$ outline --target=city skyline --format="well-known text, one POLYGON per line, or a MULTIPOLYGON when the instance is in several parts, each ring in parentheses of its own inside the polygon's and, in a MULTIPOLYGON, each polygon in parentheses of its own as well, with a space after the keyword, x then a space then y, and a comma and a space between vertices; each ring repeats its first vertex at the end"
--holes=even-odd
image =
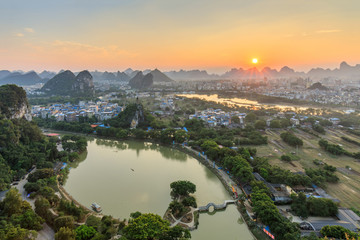
POLYGON ((298 71, 307 71, 314 67, 335 68, 344 60, 352 66, 360 62, 360 49, 357 45, 360 34, 358 27, 360 20, 356 10, 360 8, 360 2, 353 0, 345 2, 319 0, 315 2, 291 2, 283 0, 268 1, 242 1, 228 0, 220 2, 199 0, 195 1, 133 0, 118 1, 110 0, 101 2, 80 0, 75 2, 71 1, 53 2, 39 0, 31 3, 26 1, 4 2, 0 11, 0 25, 2 30, 0 34, 0 65, 2 69, 34 71, 69 69, 76 71, 84 69, 105 71, 124 70, 129 67, 136 69, 151 69, 158 68, 164 71, 197 69, 206 70, 210 73, 221 73, 234 68, 250 68, 255 66, 260 70, 264 67, 279 69, 283 66, 288 66, 298 71), (251 63, 254 58, 258 58, 258 64, 251 63))

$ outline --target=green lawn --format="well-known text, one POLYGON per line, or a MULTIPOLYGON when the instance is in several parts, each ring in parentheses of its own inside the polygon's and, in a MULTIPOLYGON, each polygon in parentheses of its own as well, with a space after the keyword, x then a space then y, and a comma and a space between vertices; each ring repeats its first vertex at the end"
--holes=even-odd
MULTIPOLYGON (((277 165, 293 172, 302 171, 306 168, 319 168, 313 162, 314 159, 318 159, 330 165, 332 165, 338 168, 344 168, 347 166, 352 167, 353 173, 346 173, 338 171, 336 174, 340 179, 339 183, 335 184, 329 184, 326 190, 331 196, 338 198, 341 202, 341 206, 348 207, 352 207, 360 208, 360 174, 355 174, 360 172, 360 163, 355 159, 345 156, 336 156, 324 151, 324 150, 319 147, 318 142, 320 138, 297 129, 295 135, 303 140, 304 144, 303 146, 298 148, 292 147, 283 142, 280 137, 280 133, 284 130, 267 130, 266 134, 268 138, 268 145, 257 146, 257 156, 267 157, 270 161, 270 164, 277 165), (282 154, 293 154, 299 158, 299 160, 289 163, 285 163, 279 159, 282 154)), ((355 152, 360 151, 359 147, 353 144, 347 142, 341 139, 341 136, 346 136, 360 142, 360 137, 349 134, 345 131, 336 129, 336 130, 330 129, 332 130, 327 130, 325 135, 321 135, 321 137, 334 144, 341 144, 346 151, 355 152)))

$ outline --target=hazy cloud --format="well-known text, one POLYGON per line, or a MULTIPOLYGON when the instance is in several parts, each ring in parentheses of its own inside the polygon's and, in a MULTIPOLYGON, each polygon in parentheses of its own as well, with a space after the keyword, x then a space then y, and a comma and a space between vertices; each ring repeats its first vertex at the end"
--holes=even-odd
POLYGON ((33 28, 24 28, 25 32, 32 33, 34 33, 35 32, 33 28))
POLYGON ((129 52, 125 50, 119 48, 118 46, 114 45, 109 46, 105 47, 101 47, 88 44, 84 44, 79 42, 69 41, 56 40, 51 44, 55 47, 60 48, 64 51, 75 50, 80 51, 84 51, 90 53, 100 53, 104 56, 105 55, 121 55, 125 56, 134 57, 138 55, 139 54, 129 52))
POLYGON ((15 36, 18 37, 24 37, 24 34, 22 33, 16 33, 15 36))
POLYGON ((326 30, 319 30, 315 33, 323 34, 321 33, 334 33, 341 32, 341 30, 337 29, 328 29, 326 30))

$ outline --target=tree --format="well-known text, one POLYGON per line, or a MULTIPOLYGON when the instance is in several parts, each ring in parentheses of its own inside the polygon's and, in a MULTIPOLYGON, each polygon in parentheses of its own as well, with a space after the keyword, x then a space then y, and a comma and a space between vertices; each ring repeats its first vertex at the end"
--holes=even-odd
POLYGON ((123 139, 128 137, 128 131, 125 129, 118 129, 117 133, 116 134, 116 138, 123 139))
POLYGON ((231 119, 231 123, 240 124, 240 118, 237 116, 232 116, 231 119))
POLYGON ((252 203, 254 212, 255 212, 257 217, 260 218, 262 223, 269 226, 271 231, 275 236, 276 239, 283 240, 293 240, 300 239, 300 231, 297 224, 291 222, 287 219, 282 216, 281 215, 278 210, 271 198, 266 194, 264 190, 256 189, 251 196, 252 203))
POLYGON ((36 199, 35 204, 35 212, 41 216, 44 217, 47 215, 48 211, 49 207, 50 209, 50 204, 48 200, 47 199, 43 197, 40 197, 36 199))
POLYGON ((349 230, 341 226, 335 225, 336 226, 332 226, 326 225, 328 226, 324 226, 320 231, 320 233, 324 236, 339 239, 346 239, 346 234, 348 237, 347 239, 351 239, 359 237, 359 234, 352 232, 349 230))
POLYGON ((55 240, 75 240, 76 233, 75 232, 73 229, 65 227, 61 227, 63 228, 60 228, 58 232, 55 235, 55 240))
POLYGON ((17 214, 22 212, 22 208, 23 202, 20 194, 17 188, 12 188, 6 193, 5 198, 3 201, 3 210, 6 215, 9 216, 14 215, 12 214, 17 214))
POLYGON ((192 119, 186 120, 184 124, 187 129, 191 131, 198 131, 203 128, 204 128, 204 122, 201 120, 194 118, 192 119))
POLYGON ((162 240, 182 240, 189 239, 191 238, 191 234, 190 234, 189 230, 183 228, 179 226, 175 226, 171 228, 170 228, 168 232, 161 237, 162 240))
POLYGON ((331 199, 327 199, 310 197, 311 198, 307 199, 307 207, 309 211, 310 215, 315 216, 321 216, 323 217, 334 216, 336 215, 338 211, 338 207, 336 203, 334 203, 331 199))
POLYGON ((6 162, 4 158, 3 158, 0 153, 0 191, 6 190, 9 186, 12 181, 13 178, 11 169, 6 162))
POLYGON ((257 116, 254 112, 250 112, 250 113, 246 115, 245 120, 246 123, 252 123, 256 121, 257 117, 257 116))
POLYGON ((135 138, 140 139, 144 139, 146 136, 146 132, 144 130, 136 128, 137 129, 133 129, 132 132, 135 136, 135 138))
POLYGON ((142 215, 142 213, 138 211, 135 212, 130 214, 130 217, 134 219, 135 219, 140 216, 142 215))
POLYGON ((259 129, 264 130, 266 127, 266 121, 262 120, 257 120, 254 125, 255 129, 259 129))
POLYGON ((68 229, 73 229, 74 227, 74 218, 71 216, 61 216, 57 218, 56 218, 54 222, 54 226, 57 231, 63 227, 70 228, 68 229))
POLYGON ((184 213, 185 209, 184 205, 181 203, 177 201, 172 201, 169 205, 169 207, 171 211, 175 217, 180 217, 184 213))
POLYGON ((12 220, 14 224, 19 224, 21 227, 26 229, 39 231, 40 230, 43 228, 42 224, 44 223, 44 219, 39 216, 31 209, 27 210, 22 214, 20 215, 14 215, 12 216, 12 220))
POLYGON ((280 120, 280 124, 282 128, 285 128, 291 126, 291 123, 289 119, 287 118, 281 118, 280 120))
MULTIPOLYGON (((21 240, 26 239, 32 235, 33 231, 30 231, 26 229, 24 229, 18 226, 16 227, 10 224, 9 226, 8 226, 4 229, 0 229, 0 239, 5 240, 21 240)), ((33 238, 32 238, 30 239, 35 239, 33 238)))
POLYGON ((297 196, 293 194, 292 193, 291 197, 293 201, 291 205, 292 212, 293 211, 294 211, 296 215, 301 217, 306 218, 309 216, 309 212, 307 208, 306 199, 307 201, 306 196, 305 194, 301 192, 301 193, 297 194, 299 195, 297 196))
POLYGON ((173 139, 174 141, 175 130, 171 128, 168 128, 166 129, 162 131, 161 130, 160 137, 160 141, 164 143, 172 143, 173 139))
POLYGON ((147 214, 143 214, 137 218, 129 222, 128 226, 126 226, 123 230, 124 233, 126 238, 130 239, 137 240, 156 239, 164 233, 169 231, 169 222, 165 220, 163 220, 159 215, 151 214, 153 213, 149 213, 147 214))
POLYGON ((86 223, 86 225, 90 227, 92 227, 97 230, 98 230, 99 227, 101 223, 101 219, 98 218, 98 217, 91 215, 87 218, 86 223))
POLYGON ((320 121, 319 119, 319 124, 324 127, 331 126, 334 124, 330 121, 325 119, 321 119, 320 121))
POLYGON ((297 146, 301 146, 303 145, 303 141, 299 138, 297 137, 293 134, 289 132, 284 132, 280 134, 280 136, 284 142, 285 142, 290 145, 295 147, 297 146))
POLYGON ((189 196, 185 198, 184 198, 182 202, 183 205, 186 206, 190 206, 196 208, 197 206, 196 200, 193 196, 189 196))
POLYGON ((54 189, 50 188, 52 187, 44 186, 46 187, 41 188, 39 192, 42 196, 49 200, 55 195, 55 193, 54 189))
POLYGON ((176 142, 178 143, 182 143, 186 141, 189 137, 189 136, 186 132, 185 130, 177 130, 175 133, 174 137, 176 142))
POLYGON ((302 240, 319 240, 319 239, 315 233, 313 232, 311 232, 309 236, 305 236, 300 239, 302 240))
POLYGON ((178 181, 176 181, 170 184, 170 187, 172 191, 172 193, 175 197, 180 196, 187 196, 191 193, 195 193, 196 191, 196 185, 190 182, 191 181, 180 180, 178 181))
POLYGON ((53 176, 54 176, 54 170, 50 168, 43 168, 45 169, 40 169, 36 170, 36 172, 29 174, 28 179, 29 182, 35 182, 40 179, 49 178, 53 176))
POLYGON ((317 132, 323 134, 325 134, 325 130, 322 126, 318 124, 314 124, 313 126, 312 124, 312 129, 317 132))
POLYGON ((286 155, 282 155, 281 158, 282 161, 287 162, 291 162, 292 160, 290 156, 286 155))
POLYGON ((253 190, 253 192, 260 192, 260 191, 264 193, 269 196, 271 195, 271 193, 269 189, 263 181, 259 181, 255 180, 251 182, 251 186, 253 190))
POLYGON ((281 124, 279 120, 272 120, 270 123, 270 128, 281 128, 281 124))
POLYGON ((76 235, 76 240, 88 240, 92 239, 92 238, 97 232, 93 227, 89 227, 86 225, 81 225, 75 229, 76 235))

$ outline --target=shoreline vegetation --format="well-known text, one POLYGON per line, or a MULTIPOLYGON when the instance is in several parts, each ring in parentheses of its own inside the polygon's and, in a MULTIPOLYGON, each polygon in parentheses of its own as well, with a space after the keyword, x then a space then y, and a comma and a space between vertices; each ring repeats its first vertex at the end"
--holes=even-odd
MULTIPOLYGON (((194 150, 189 147, 188 148, 184 147, 180 144, 166 144, 161 142, 154 139, 147 139, 141 140, 134 137, 127 140, 129 140, 145 142, 149 142, 154 144, 158 144, 166 147, 170 147, 178 150, 194 158, 209 169, 210 171, 214 173, 221 182, 223 186, 229 194, 229 196, 233 196, 233 192, 231 187, 226 180, 210 163, 205 157, 194 150)), ((235 204, 242 219, 246 224, 252 235, 256 240, 264 240, 268 239, 265 233, 259 228, 254 223, 247 214, 245 206, 242 201, 239 201, 235 204)), ((75 134, 79 134, 84 136, 98 138, 107 140, 111 140, 122 141, 113 137, 107 136, 99 136, 95 134, 86 134, 66 131, 62 131, 45 128, 42 130, 52 131, 60 133, 75 134)), ((77 201, 69 194, 66 191, 61 185, 59 185, 62 191, 61 193, 65 194, 65 198, 69 197, 72 201, 80 207, 92 212, 92 210, 83 205, 77 201)), ((194 216, 194 223, 195 228, 186 228, 190 230, 195 230, 200 218, 200 213, 197 211, 195 211, 194 216)), ((167 214, 168 210, 164 213, 164 220, 170 220, 165 217, 167 214)), ((185 228, 189 226, 180 225, 185 228)), ((102 214, 96 214, 100 216, 102 214)))

